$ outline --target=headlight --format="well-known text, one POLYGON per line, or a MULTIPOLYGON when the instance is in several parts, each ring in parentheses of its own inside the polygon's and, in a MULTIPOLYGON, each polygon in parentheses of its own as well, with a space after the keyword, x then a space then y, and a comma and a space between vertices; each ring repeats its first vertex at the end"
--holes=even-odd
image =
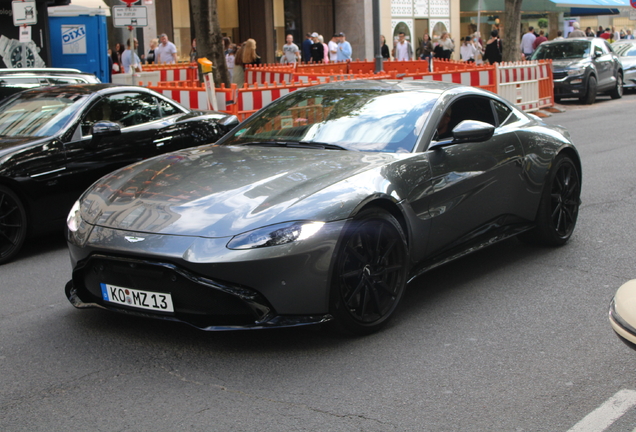
POLYGON ((230 249, 248 249, 280 245, 306 239, 317 233, 324 224, 324 222, 291 222, 266 227, 240 234, 232 238, 226 246, 230 249))
POLYGON ((72 232, 76 232, 79 228, 81 222, 80 207, 80 202, 78 199, 74 204, 69 213, 67 217, 67 225, 68 229, 72 232))
POLYGON ((585 69, 584 68, 580 68, 578 69, 574 69, 568 70, 568 76, 572 76, 581 75, 585 73, 585 69))

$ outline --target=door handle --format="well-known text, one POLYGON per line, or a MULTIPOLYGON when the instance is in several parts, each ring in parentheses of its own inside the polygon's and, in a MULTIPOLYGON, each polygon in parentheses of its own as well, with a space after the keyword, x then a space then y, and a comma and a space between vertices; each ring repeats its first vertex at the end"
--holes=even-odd
POLYGON ((504 149, 505 154, 506 153, 510 153, 515 151, 515 146, 513 145, 511 145, 507 147, 504 149))

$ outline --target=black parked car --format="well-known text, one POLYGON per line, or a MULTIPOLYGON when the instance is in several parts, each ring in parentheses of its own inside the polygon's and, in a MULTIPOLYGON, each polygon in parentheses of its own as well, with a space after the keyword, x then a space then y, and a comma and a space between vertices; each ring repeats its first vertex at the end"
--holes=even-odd
POLYGON ((67 221, 73 275, 65 290, 70 301, 78 308, 92 307, 188 323, 206 330, 292 326, 331 322, 337 330, 358 334, 373 332, 385 324, 396 309, 408 281, 423 272, 517 234, 527 241, 557 246, 566 243, 574 231, 580 202, 581 168, 579 157, 565 129, 548 125, 520 111, 497 95, 475 88, 440 82, 406 81, 350 81, 305 88, 279 98, 235 128, 215 144, 159 156, 113 172, 92 185, 73 206, 67 221))
POLYGON ((201 144, 214 142, 236 123, 236 117, 220 113, 191 111, 148 89, 107 84, 86 84, 41 88, 22 92, 7 99, 0 105, 0 263, 4 263, 18 253, 26 237, 57 227, 61 228, 71 206, 84 189, 100 177, 122 166, 163 153, 201 144))
POLYGON ((19 68, 15 69, 0 69, 0 100, 23 90, 46 86, 69 84, 96 83, 102 82, 94 75, 82 72, 76 69, 58 68, 44 68, 40 69, 19 68))
POLYGON ((607 93, 614 99, 621 98, 623 94, 623 70, 621 62, 605 39, 599 38, 574 38, 541 43, 530 59, 537 60, 552 59, 555 101, 565 98, 578 98, 582 103, 593 104, 598 93, 607 93))

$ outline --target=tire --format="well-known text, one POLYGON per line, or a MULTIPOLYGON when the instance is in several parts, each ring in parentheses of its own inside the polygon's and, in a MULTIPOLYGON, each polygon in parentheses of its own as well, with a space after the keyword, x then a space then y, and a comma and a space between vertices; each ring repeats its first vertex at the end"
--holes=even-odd
POLYGON ((580 204, 581 178, 576 165, 570 157, 565 155, 559 155, 555 160, 545 185, 538 209, 535 228, 520 235, 520 239, 529 243, 550 246, 560 246, 566 243, 573 233, 577 220, 580 204))
POLYGON ((0 186, 0 264, 3 264, 14 258, 21 249, 26 237, 27 229, 27 221, 25 209, 20 200, 11 190, 4 186, 0 186))
POLYGON ((408 248, 405 235, 398 221, 389 213, 381 209, 373 208, 361 212, 348 224, 338 244, 332 273, 329 304, 331 313, 334 318, 330 328, 338 333, 352 335, 363 335, 373 333, 386 324, 398 305, 406 287, 407 276, 408 248))
POLYGON ((623 79, 621 74, 620 73, 617 75, 616 82, 616 87, 611 91, 610 95, 612 99, 618 99, 622 98, 624 90, 623 85, 623 79))
POLYGON ((580 98, 580 102, 587 104, 592 104, 595 102, 597 90, 597 82, 595 76, 590 76, 588 79, 587 90, 585 95, 580 98))

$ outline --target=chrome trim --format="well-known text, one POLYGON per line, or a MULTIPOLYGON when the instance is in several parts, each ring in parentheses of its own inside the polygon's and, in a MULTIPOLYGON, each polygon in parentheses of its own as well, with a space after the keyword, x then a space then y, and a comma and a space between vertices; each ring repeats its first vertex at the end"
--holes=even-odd
POLYGON ((615 306, 615 299, 613 298, 610 304, 609 315, 611 320, 612 320, 624 330, 630 333, 636 337, 636 328, 627 323, 617 312, 615 306))
POLYGON ((62 167, 57 169, 41 173, 29 175, 31 176, 28 177, 35 178, 49 174, 50 174, 66 170, 66 167, 62 167))

